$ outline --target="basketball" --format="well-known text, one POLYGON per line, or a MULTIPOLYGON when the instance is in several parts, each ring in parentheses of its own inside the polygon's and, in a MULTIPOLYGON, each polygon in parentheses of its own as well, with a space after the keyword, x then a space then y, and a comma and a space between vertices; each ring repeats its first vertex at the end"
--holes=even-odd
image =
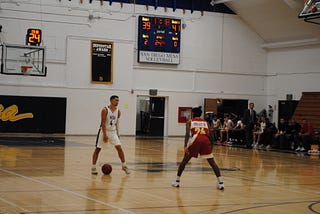
POLYGON ((107 163, 103 165, 101 169, 102 169, 102 172, 106 175, 110 174, 112 171, 112 166, 109 164, 107 163))

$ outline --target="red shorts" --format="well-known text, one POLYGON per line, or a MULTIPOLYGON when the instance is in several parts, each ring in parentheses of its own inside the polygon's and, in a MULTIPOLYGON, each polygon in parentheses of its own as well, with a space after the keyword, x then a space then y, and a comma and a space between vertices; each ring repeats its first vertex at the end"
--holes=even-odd
POLYGON ((206 158, 213 158, 212 149, 211 143, 207 135, 198 135, 192 144, 188 147, 189 155, 190 156, 196 158, 197 158, 200 153, 200 155, 201 157, 206 158))

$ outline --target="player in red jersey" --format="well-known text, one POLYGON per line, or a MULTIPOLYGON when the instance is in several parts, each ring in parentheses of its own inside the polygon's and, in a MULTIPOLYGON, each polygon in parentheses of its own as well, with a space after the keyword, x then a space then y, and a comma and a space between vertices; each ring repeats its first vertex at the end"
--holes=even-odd
POLYGON ((200 107, 196 107, 192 109, 192 118, 186 124, 185 142, 184 146, 185 150, 185 154, 183 159, 179 166, 176 180, 172 182, 172 186, 176 187, 180 187, 180 178, 184 170, 186 165, 192 157, 197 158, 199 154, 201 157, 206 159, 212 168, 217 178, 218 182, 217 186, 219 190, 224 190, 224 184, 222 180, 220 170, 218 166, 215 162, 213 157, 208 123, 204 119, 200 118, 202 111, 200 107), (190 134, 191 132, 191 138, 189 142, 190 134))

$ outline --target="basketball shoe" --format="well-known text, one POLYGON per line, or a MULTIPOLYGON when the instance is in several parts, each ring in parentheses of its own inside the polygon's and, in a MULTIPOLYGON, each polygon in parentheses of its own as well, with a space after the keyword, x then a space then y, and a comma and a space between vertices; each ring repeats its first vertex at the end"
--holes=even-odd
POLYGON ((132 172, 129 170, 127 166, 122 166, 122 170, 128 175, 132 172))
POLYGON ((174 180, 171 185, 174 187, 178 187, 176 188, 180 187, 180 181, 174 180))
POLYGON ((217 187, 219 190, 224 190, 224 182, 218 182, 217 187))
POLYGON ((99 174, 98 173, 96 169, 96 167, 92 167, 91 170, 91 174, 95 175, 99 174))

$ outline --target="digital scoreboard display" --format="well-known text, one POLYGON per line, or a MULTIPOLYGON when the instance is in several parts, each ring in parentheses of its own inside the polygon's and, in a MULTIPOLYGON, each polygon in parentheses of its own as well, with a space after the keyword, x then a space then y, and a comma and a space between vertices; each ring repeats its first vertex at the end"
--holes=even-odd
POLYGON ((180 64, 180 44, 181 24, 181 20, 172 18, 161 17, 139 16, 138 27, 138 62, 158 63, 165 64, 180 64))

